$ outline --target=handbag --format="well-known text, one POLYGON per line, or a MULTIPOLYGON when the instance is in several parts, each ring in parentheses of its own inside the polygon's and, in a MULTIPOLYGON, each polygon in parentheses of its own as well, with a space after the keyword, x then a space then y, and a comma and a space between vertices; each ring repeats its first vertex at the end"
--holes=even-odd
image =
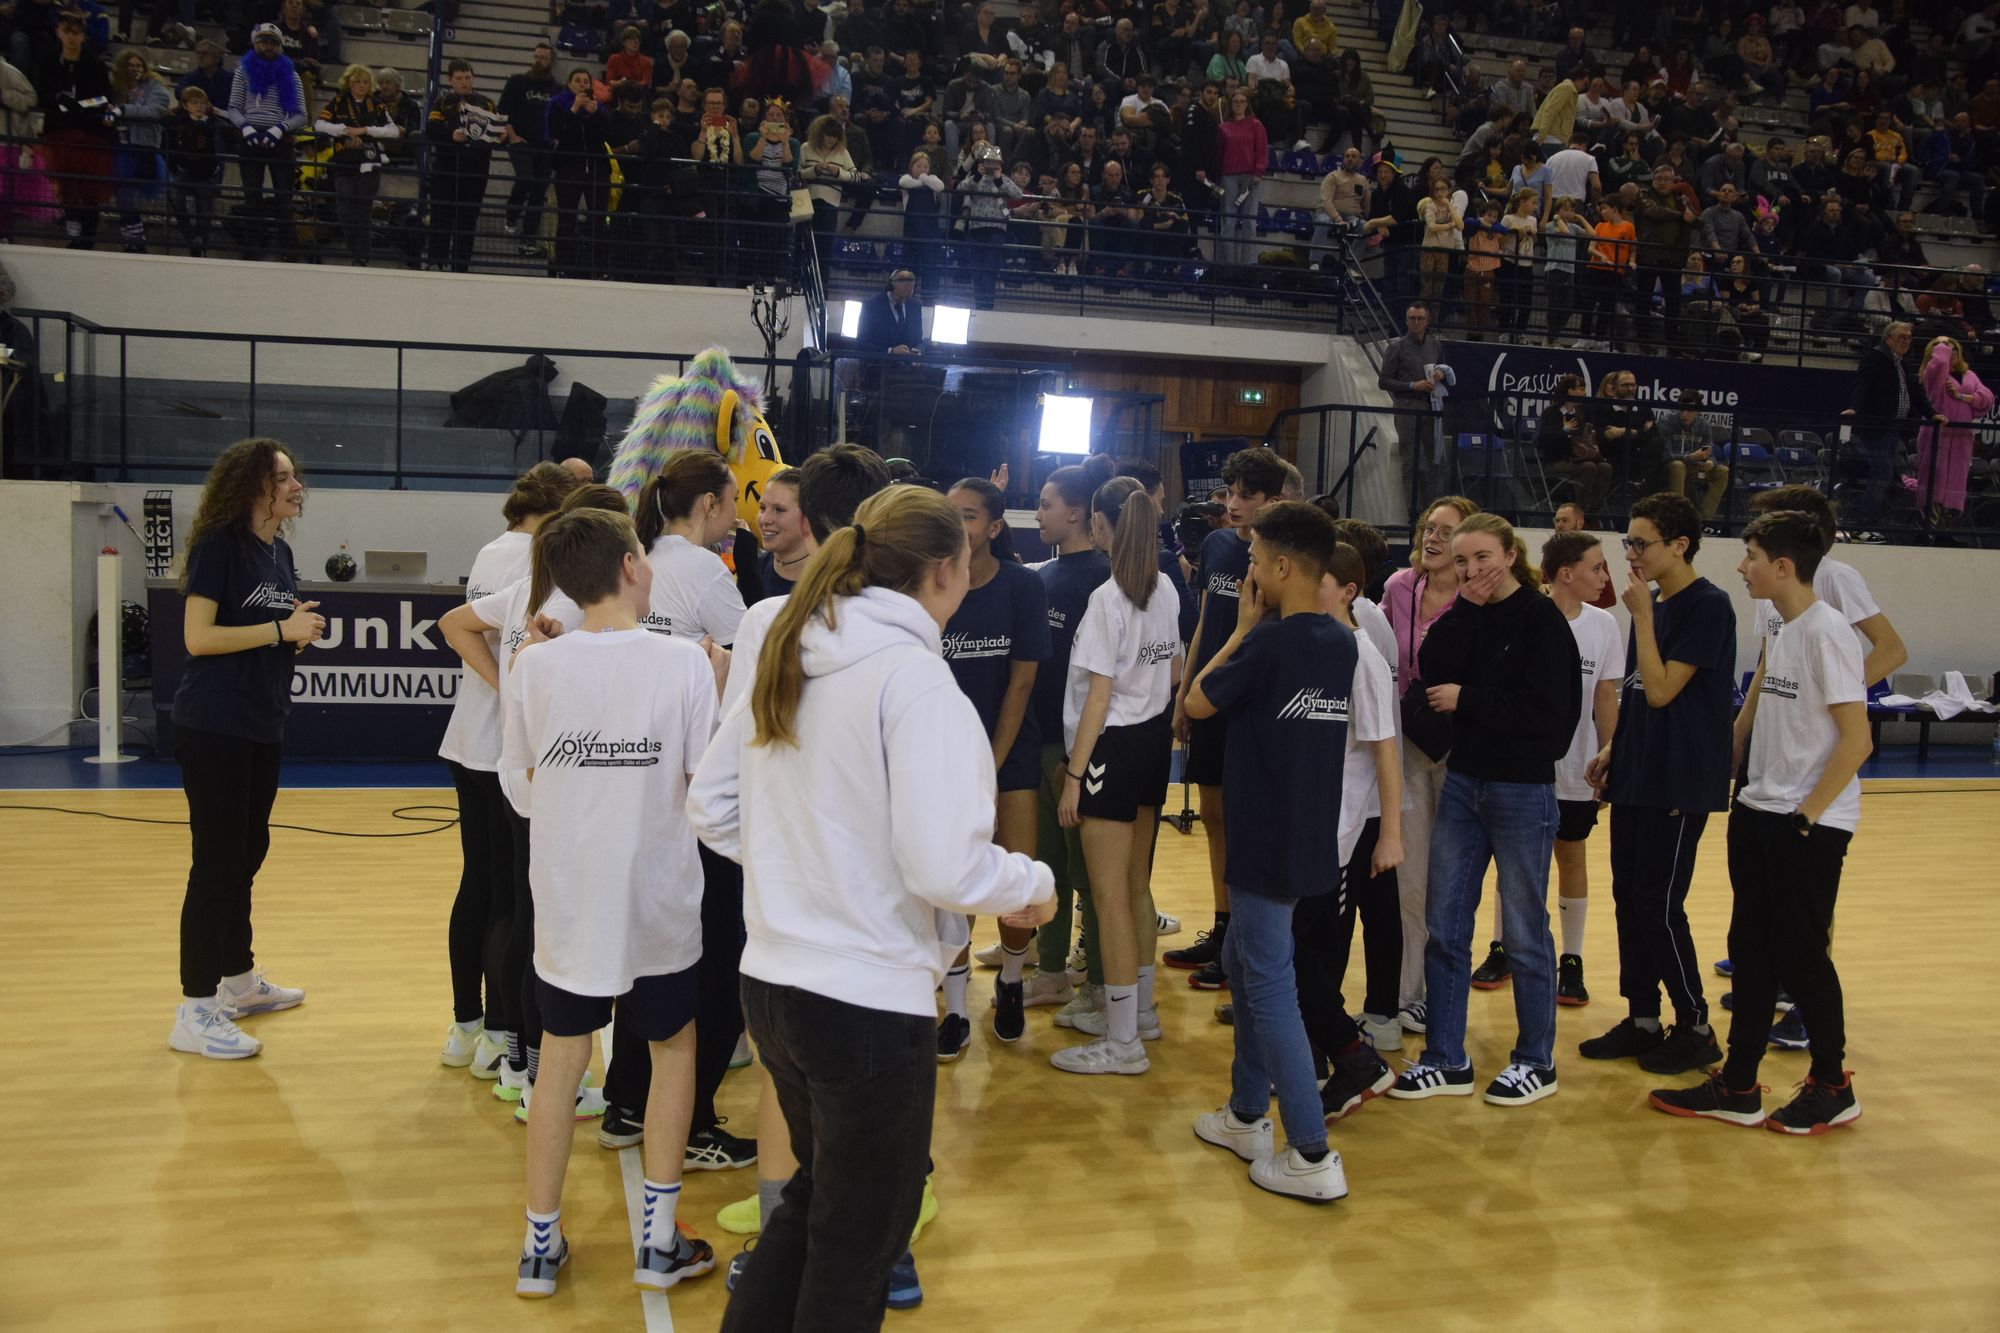
MULTIPOLYGON (((1450 751, 1452 740, 1452 720, 1449 715, 1438 713, 1429 704, 1427 689, 1412 670, 1412 680, 1402 696, 1400 711, 1405 737, 1433 762, 1441 762, 1450 751)), ((1422 584, 1413 587, 1410 614, 1410 640, 1412 647, 1413 667, 1417 642, 1416 621, 1422 593, 1422 584)))

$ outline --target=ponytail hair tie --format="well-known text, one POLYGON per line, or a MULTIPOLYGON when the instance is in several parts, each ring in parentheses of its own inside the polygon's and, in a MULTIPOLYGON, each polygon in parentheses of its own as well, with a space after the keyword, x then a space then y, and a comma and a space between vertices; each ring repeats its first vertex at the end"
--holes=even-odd
POLYGON ((857 552, 865 543, 866 536, 864 526, 857 522, 852 525, 854 536, 854 542, 857 552))

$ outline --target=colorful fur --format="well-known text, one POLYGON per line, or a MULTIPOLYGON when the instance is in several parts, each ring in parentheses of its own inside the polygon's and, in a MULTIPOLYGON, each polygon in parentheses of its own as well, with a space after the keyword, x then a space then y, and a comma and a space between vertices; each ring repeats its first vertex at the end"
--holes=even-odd
POLYGON ((710 346, 695 357, 684 376, 661 376, 638 401, 634 418, 616 452, 606 480, 632 503, 676 449, 719 449, 729 462, 739 484, 739 512, 755 530, 759 492, 765 479, 783 466, 770 431, 759 410, 757 384, 738 374, 726 350, 710 346), (725 424, 720 418, 725 408, 733 408, 733 420, 725 424))

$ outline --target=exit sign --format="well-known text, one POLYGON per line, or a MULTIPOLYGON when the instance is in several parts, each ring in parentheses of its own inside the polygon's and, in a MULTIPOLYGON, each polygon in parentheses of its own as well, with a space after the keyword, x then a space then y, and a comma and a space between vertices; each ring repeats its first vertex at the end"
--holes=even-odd
POLYGON ((1240 404, 1259 406, 1264 405, 1266 401, 1266 389, 1254 387, 1243 387, 1238 390, 1238 400, 1240 404))

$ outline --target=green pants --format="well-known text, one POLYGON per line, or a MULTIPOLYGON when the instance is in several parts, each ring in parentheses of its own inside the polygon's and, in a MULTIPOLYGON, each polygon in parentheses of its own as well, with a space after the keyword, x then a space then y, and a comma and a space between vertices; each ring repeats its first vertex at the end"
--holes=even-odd
POLYGON ((1057 914, 1037 931, 1038 966, 1044 973, 1057 974, 1066 968, 1071 939, 1073 898, 1081 915, 1088 982, 1103 985, 1103 974, 1095 915, 1079 830, 1061 828, 1057 816, 1065 758, 1065 747, 1059 743, 1041 746, 1042 782, 1038 800, 1036 857, 1053 869, 1057 896, 1057 914))

